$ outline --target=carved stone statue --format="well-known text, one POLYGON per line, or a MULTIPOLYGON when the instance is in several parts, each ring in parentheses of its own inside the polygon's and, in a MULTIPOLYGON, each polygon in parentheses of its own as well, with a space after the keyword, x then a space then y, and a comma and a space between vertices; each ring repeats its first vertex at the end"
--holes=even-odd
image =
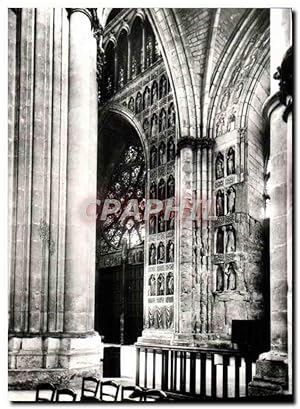
POLYGON ((224 272, 222 266, 218 265, 217 269, 216 286, 216 291, 218 291, 222 292, 224 289, 224 272))
POLYGON ((236 118, 236 111, 235 107, 233 107, 229 116, 228 115, 227 124, 227 132, 234 130, 236 118))
POLYGON ((149 122, 147 118, 146 118, 143 123, 143 129, 145 132, 146 134, 149 128, 149 122))
POLYGON ((233 103, 236 104, 237 104, 241 95, 243 87, 243 82, 240 82, 236 88, 234 92, 233 99, 233 103))
POLYGON ((150 168, 152 169, 156 167, 157 165, 157 150, 155 146, 153 147, 152 147, 150 155, 150 168))
POLYGON ((166 295, 173 295, 174 293, 174 277, 172 272, 169 272, 167 276, 167 282, 166 295))
POLYGON ((174 244, 173 240, 169 240, 167 247, 167 262, 174 262, 174 244))
POLYGON ((160 142, 162 143, 159 146, 159 153, 158 160, 159 158, 158 162, 160 162, 157 164, 161 165, 165 164, 165 151, 166 151, 165 147, 165 143, 164 142, 160 142))
POLYGON ((175 125, 175 113, 174 104, 172 103, 169 108, 168 114, 169 112, 168 126, 170 127, 174 127, 175 125))
POLYGON ((227 90, 224 94, 224 95, 221 102, 220 107, 221 111, 225 111, 227 108, 230 96, 230 92, 228 91, 227 90))
POLYGON ((157 260, 158 264, 162 264, 165 263, 165 248, 163 242, 160 242, 158 248, 157 254, 158 254, 157 256, 157 260))
POLYGON ((227 229, 226 249, 226 253, 235 252, 236 248, 235 235, 234 228, 231 226, 230 225, 227 229))
POLYGON ((158 296, 163 295, 164 295, 165 291, 165 278, 163 274, 161 273, 160 273, 157 280, 157 294, 158 296))
POLYGON ((167 197, 170 198, 174 196, 175 192, 175 180, 173 176, 171 174, 169 178, 168 177, 167 188, 167 197))
POLYGON ((216 122, 216 135, 217 137, 222 135, 225 131, 225 116, 223 112, 222 114, 220 114, 216 122))
POLYGON ((142 110, 142 98, 140 93, 138 92, 136 99, 136 113, 140 113, 142 110))
POLYGON ((151 103, 153 104, 157 101, 158 97, 158 86, 156 81, 154 81, 152 86, 151 93, 151 103))
POLYGON ((217 230, 216 247, 216 252, 221 254, 224 253, 224 233, 222 228, 221 227, 217 230))
POLYGON ((235 173, 235 152, 233 148, 230 148, 227 155, 227 175, 230 175, 235 173))
POLYGON ((216 197, 216 215, 219 216, 223 216, 224 214, 224 193, 220 190, 218 190, 216 197))
POLYGON ((164 214, 162 213, 160 213, 158 217, 158 230, 159 234, 160 232, 164 232, 165 228, 164 214))
POLYGON ((166 197, 166 187, 164 179, 160 179, 160 181, 158 187, 158 197, 160 200, 164 200, 166 197))
POLYGON ((154 274, 151 274, 149 279, 148 282, 148 295, 151 296, 155 296, 156 294, 156 280, 154 274))
POLYGON ((216 179, 219 179, 224 177, 224 164, 223 155, 219 153, 217 156, 216 165, 216 179))
POLYGON ((151 104, 150 91, 148 87, 146 87, 144 94, 144 99, 143 103, 144 109, 147 109, 151 104))
POLYGON ((167 95, 167 81, 164 75, 163 75, 160 81, 160 98, 162 98, 167 95))
POLYGON ((173 139, 174 138, 170 138, 168 142, 167 159, 167 161, 171 161, 175 159, 175 145, 173 139))
POLYGON ((236 195, 235 191, 233 187, 231 187, 227 192, 227 214, 231 214, 235 212, 235 201, 236 195))
POLYGON ((155 136, 157 133, 157 115, 155 114, 154 113, 151 119, 151 136, 155 136))
POLYGON ((157 191, 156 183, 153 181, 151 184, 149 194, 150 192, 150 199, 156 199, 156 194, 157 196, 156 189, 157 191))
POLYGON ((163 108, 160 114, 160 132, 164 131, 166 128, 166 113, 164 109, 163 108))
POLYGON ((156 250, 155 245, 156 244, 152 243, 149 250, 149 264, 152 265, 156 264, 156 250))
POLYGON ((148 310, 148 326, 149 328, 153 328, 155 323, 154 322, 154 313, 151 307, 149 307, 148 310))
POLYGON ((131 97, 128 104, 128 108, 132 111, 134 111, 134 99, 135 98, 131 97))
POLYGON ((168 226, 167 229, 169 230, 173 230, 175 225, 175 216, 174 212, 171 212, 169 216, 168 226))
POLYGON ((153 216, 150 217, 149 224, 149 234, 155 234, 156 232, 156 216, 151 215, 153 216))
POLYGON ((235 290, 236 288, 236 274, 235 270, 233 266, 233 263, 229 263, 227 271, 227 290, 235 290))

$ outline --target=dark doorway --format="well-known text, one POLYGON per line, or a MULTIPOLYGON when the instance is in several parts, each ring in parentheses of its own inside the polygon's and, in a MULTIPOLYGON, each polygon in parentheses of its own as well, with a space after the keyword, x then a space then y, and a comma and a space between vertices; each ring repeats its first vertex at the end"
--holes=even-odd
POLYGON ((122 303, 122 266, 102 269, 96 281, 96 298, 95 325, 96 329, 104 338, 104 343, 120 344, 123 337, 123 343, 128 345, 133 344, 142 333, 143 325, 143 264, 125 266, 124 289, 124 303, 122 303), (120 320, 122 312, 124 315, 124 333, 122 338, 120 320))

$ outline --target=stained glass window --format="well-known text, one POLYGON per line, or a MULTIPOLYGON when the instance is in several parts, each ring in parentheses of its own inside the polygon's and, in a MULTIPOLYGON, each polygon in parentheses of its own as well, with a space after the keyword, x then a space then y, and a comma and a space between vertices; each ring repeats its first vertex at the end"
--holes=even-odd
POLYGON ((107 199, 115 199, 121 203, 121 207, 119 211, 107 216, 105 220, 101 221, 100 254, 106 254, 112 252, 121 248, 121 242, 125 237, 129 248, 139 245, 144 241, 145 229, 145 224, 143 218, 143 214, 145 203, 145 184, 146 172, 144 154, 141 144, 135 144, 131 142, 124 151, 120 161, 114 166, 106 196, 107 199), (134 199, 138 211, 135 216, 132 215, 126 216, 124 210, 134 211, 135 210, 129 201, 134 199))

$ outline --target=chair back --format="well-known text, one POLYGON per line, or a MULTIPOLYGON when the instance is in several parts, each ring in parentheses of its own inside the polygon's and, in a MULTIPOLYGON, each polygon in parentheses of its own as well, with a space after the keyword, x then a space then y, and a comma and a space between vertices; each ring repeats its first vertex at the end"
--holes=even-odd
POLYGON ((91 376, 89 377, 83 377, 82 380, 81 399, 79 400, 90 400, 90 398, 96 398, 97 396, 98 391, 100 382, 101 381, 96 378, 91 376))
POLYGON ((137 386, 130 385, 128 386, 121 386, 121 401, 124 402, 141 402, 145 400, 145 392, 141 387, 137 386))
POLYGON ((164 401, 168 399, 166 393, 160 390, 156 389, 149 389, 145 391, 145 401, 148 402, 153 402, 164 401))
POLYGON ((71 389, 65 388, 63 389, 61 389, 57 390, 56 397, 56 402, 63 401, 67 402, 68 401, 76 401, 77 394, 71 389))
POLYGON ((54 400, 55 393, 56 389, 54 385, 50 383, 41 383, 37 385, 36 390, 36 397, 35 401, 38 402, 53 402, 54 400))
POLYGON ((117 382, 110 380, 106 381, 101 381, 100 386, 100 400, 103 401, 117 401, 118 397, 118 393, 120 386, 117 382))

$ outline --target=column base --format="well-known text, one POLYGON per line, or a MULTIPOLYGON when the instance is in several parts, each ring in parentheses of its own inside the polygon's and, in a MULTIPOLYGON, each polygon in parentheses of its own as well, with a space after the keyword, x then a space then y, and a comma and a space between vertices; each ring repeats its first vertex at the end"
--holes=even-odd
POLYGON ((258 360, 256 362, 256 375, 253 379, 253 381, 249 383, 248 387, 249 392, 249 396, 265 396, 282 395, 287 393, 288 385, 288 365, 287 354, 285 353, 268 352, 260 355, 258 360))
POLYGON ((10 389, 29 389, 41 382, 50 382, 64 386, 79 386, 82 376, 93 375, 98 377, 102 376, 103 345, 99 334, 95 333, 81 335, 71 334, 56 334, 45 336, 34 336, 26 337, 12 336, 9 340, 9 352, 8 356, 9 372, 8 381, 10 389))

